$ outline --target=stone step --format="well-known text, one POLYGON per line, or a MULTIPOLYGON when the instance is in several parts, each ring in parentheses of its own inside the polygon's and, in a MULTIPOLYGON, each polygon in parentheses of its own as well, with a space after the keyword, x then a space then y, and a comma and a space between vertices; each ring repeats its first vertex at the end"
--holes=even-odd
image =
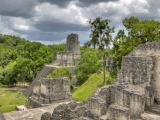
POLYGON ((115 86, 116 85, 110 87, 110 94, 109 98, 110 96, 109 104, 113 104, 124 107, 131 109, 129 110, 131 114, 129 115, 134 116, 139 116, 144 112, 145 102, 145 95, 136 91, 130 89, 122 88, 122 86, 117 86, 119 85, 115 86))
POLYGON ((160 114, 155 114, 152 112, 145 111, 141 116, 142 120, 160 120, 160 114))
POLYGON ((107 118, 105 119, 116 120, 129 120, 130 118, 129 113, 129 109, 125 107, 120 106, 112 104, 113 105, 110 105, 107 111, 107 117, 106 115, 107 118))
POLYGON ((56 107, 61 104, 65 104, 64 103, 66 104, 70 102, 69 100, 69 102, 65 102, 59 103, 50 104, 50 106, 48 106, 32 109, 28 109, 24 111, 15 111, 4 113, 3 114, 6 120, 40 120, 42 114, 46 112, 48 112, 52 113, 55 107, 56 107))
POLYGON ((151 112, 155 114, 160 115, 160 105, 155 103, 152 108, 152 110, 151 108, 149 112, 151 112))
POLYGON ((23 94, 24 97, 27 98, 30 96, 33 90, 34 85, 36 85, 37 84, 39 79, 42 77, 43 78, 47 76, 49 74, 56 68, 54 67, 49 67, 44 65, 44 66, 40 72, 32 82, 28 88, 27 88, 23 94))

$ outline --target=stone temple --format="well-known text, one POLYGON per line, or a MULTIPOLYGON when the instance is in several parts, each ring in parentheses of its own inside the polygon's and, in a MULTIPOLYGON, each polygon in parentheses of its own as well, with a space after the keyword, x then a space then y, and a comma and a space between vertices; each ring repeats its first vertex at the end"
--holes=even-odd
POLYGON ((73 101, 67 104, 63 104, 56 107, 53 111, 53 113, 45 113, 41 116, 41 120, 45 120, 45 119, 48 114, 48 120, 106 120, 160 120, 160 62, 160 42, 152 42, 137 46, 129 55, 123 57, 121 70, 118 74, 118 76, 114 84, 102 87, 98 89, 92 94, 88 100, 84 100, 81 104, 75 101, 73 101))
MULTIPOLYGON (((33 81, 30 85, 25 91, 23 94, 23 96, 26 98, 30 98, 28 97, 34 96, 36 99, 36 96, 42 94, 43 91, 44 93, 44 94, 40 96, 42 97, 43 95, 43 99, 48 99, 50 98, 45 98, 50 96, 45 96, 45 94, 49 94, 46 92, 50 90, 48 89, 53 89, 55 87, 56 89, 56 86, 55 86, 52 88, 47 89, 48 86, 49 88, 49 83, 54 84, 57 84, 57 88, 59 86, 61 86, 61 88, 66 81, 65 79, 65 82, 63 78, 61 81, 63 82, 59 83, 58 84, 59 79, 57 78, 51 80, 45 79, 47 75, 51 74, 53 70, 54 70, 63 66, 70 67, 71 67, 72 77, 71 83, 74 84, 76 84, 76 77, 74 71, 76 65, 77 65, 81 55, 80 48, 80 44, 78 40, 78 36, 79 35, 71 33, 73 34, 68 35, 67 40, 66 46, 64 51, 60 52, 57 53, 57 59, 51 64, 53 65, 44 65, 41 70, 40 72, 33 81), (42 82, 40 85, 39 81, 43 77, 42 82), (45 83, 47 85, 44 87, 45 83), (47 81, 48 81, 48 83, 44 82, 47 81), (55 82, 54 81, 57 81, 57 83, 55 82), (53 80, 53 83, 52 82, 53 80)), ((33 103, 32 104, 30 107, 33 106, 35 107, 35 105, 38 107, 41 105, 39 104, 45 103, 47 104, 46 100, 42 101, 44 102, 38 103, 38 101, 34 106, 33 103)), ((54 101, 51 100, 49 103, 54 101)), ((69 90, 67 89, 66 89, 67 91, 69 90)))
MULTIPOLYGON (((28 107, 33 108, 35 107, 34 104, 40 108, 30 109, 26 111, 22 111, 6 113, 3 114, 6 120, 160 120, 160 66, 160 42, 148 42, 150 43, 141 44, 134 48, 132 52, 122 58, 122 63, 121 70, 118 74, 115 83, 111 85, 107 85, 102 87, 98 89, 86 100, 80 103, 74 100, 57 104, 51 104, 48 106, 43 107, 39 107, 49 103, 66 100, 71 100, 71 98, 68 85, 69 81, 66 77, 51 79, 46 79, 45 76, 47 73, 44 74, 41 82, 34 84, 31 94, 31 105, 29 102, 28 107), (19 114, 13 117, 17 119, 11 119, 14 114, 19 114)), ((66 64, 64 65, 69 66, 68 57, 64 59, 56 60, 55 64, 61 65, 66 64)), ((72 65, 76 63, 73 56, 72 65)), ((59 53, 60 57, 61 58, 65 54, 59 53)), ((79 55, 72 52, 72 56, 79 55)), ((44 67, 41 72, 44 71, 45 73, 44 67)), ((26 91, 25 95, 29 95, 26 91)), ((48 70, 49 66, 45 68, 48 70)), ((38 81, 40 77, 36 79, 38 81)), ((66 51, 68 50, 66 46, 66 51)), ((68 52, 65 53, 68 54, 68 52)))
POLYGON ((68 35, 67 39, 67 43, 65 47, 65 50, 61 52, 58 52, 57 55, 57 59, 58 60, 54 61, 53 65, 57 65, 61 66, 65 65, 63 66, 75 66, 77 65, 80 58, 80 53, 81 55, 80 48, 80 44, 78 40, 78 35, 76 34, 70 34, 72 35, 68 35))

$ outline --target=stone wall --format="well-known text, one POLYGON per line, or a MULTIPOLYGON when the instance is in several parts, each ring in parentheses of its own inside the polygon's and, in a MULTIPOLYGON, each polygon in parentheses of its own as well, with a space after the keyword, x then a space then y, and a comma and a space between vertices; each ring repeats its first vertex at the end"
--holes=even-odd
POLYGON ((75 66, 77 65, 81 55, 80 48, 80 44, 78 40, 78 36, 79 35, 75 34, 71 33, 73 34, 68 35, 67 40, 66 47, 65 45, 65 50, 61 52, 57 52, 57 62, 59 62, 59 66, 75 66))
POLYGON ((42 78, 40 82, 35 87, 34 85, 33 92, 26 105, 27 108, 35 108, 40 107, 45 105, 59 102, 70 101, 72 99, 70 89, 70 82, 69 78, 65 77, 60 77, 62 78, 42 78))
MULTIPOLYGON (((150 111, 152 108, 155 101, 156 100, 157 104, 159 101, 160 91, 159 68, 160 55, 159 54, 160 44, 158 43, 152 42, 154 43, 150 43, 144 44, 139 46, 133 50, 133 56, 131 56, 132 51, 129 55, 122 58, 122 65, 121 70, 118 74, 117 78, 114 84, 107 86, 102 87, 98 89, 87 99, 89 100, 85 100, 81 103, 74 103, 80 105, 74 109, 75 110, 69 110, 69 107, 65 108, 61 107, 61 110, 57 109, 54 109, 54 111, 52 115, 52 118, 56 117, 55 119, 58 120, 64 120, 68 118, 72 120, 72 119, 79 120, 83 119, 90 120, 127 120, 134 119, 134 120, 142 118, 145 120, 141 115, 143 114, 145 110, 150 111), (75 111, 79 108, 85 108, 82 113, 78 111, 75 111), (59 116, 62 116, 65 115, 65 117, 61 118, 57 117, 59 116), (70 111, 69 114, 66 113, 70 111), (147 51, 147 54, 144 52, 147 51), (72 116, 77 116, 75 117, 72 116), (58 116, 57 115, 58 112, 58 116)), ((72 103, 69 103, 67 106, 72 103)), ((145 118, 148 119, 148 117, 145 118)))
POLYGON ((160 42, 146 42, 148 43, 138 45, 138 46, 134 48, 132 52, 130 52, 128 56, 133 56, 131 55, 136 56, 149 56, 160 55, 160 42))
POLYGON ((44 65, 41 70, 40 73, 38 73, 36 77, 29 86, 24 92, 23 95, 25 98, 29 98, 31 96, 33 89, 34 86, 38 84, 38 80, 41 78, 45 78, 47 75, 53 73, 51 72, 57 68, 53 66, 50 66, 44 65))
POLYGON ((160 104, 160 55, 156 55, 153 57, 154 63, 153 73, 151 79, 151 84, 150 82, 152 89, 153 87, 153 90, 155 93, 154 97, 155 101, 158 101, 156 102, 160 104))
POLYGON ((153 62, 153 67, 154 65, 151 76, 150 84, 153 89, 155 93, 155 94, 154 98, 156 102, 160 104, 160 88, 159 90, 160 86, 160 67, 159 69, 160 63, 160 42, 147 42, 147 43, 139 45, 133 49, 133 51, 129 53, 128 57, 129 55, 129 57, 134 56, 139 56, 144 57, 146 56, 151 57, 151 58, 153 62))

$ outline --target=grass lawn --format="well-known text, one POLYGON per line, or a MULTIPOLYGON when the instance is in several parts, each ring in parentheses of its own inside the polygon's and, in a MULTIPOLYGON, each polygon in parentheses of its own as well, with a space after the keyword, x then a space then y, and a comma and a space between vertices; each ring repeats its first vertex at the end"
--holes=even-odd
MULTIPOLYGON (((103 86, 103 72, 102 72, 99 74, 96 73, 94 74, 90 77, 89 78, 86 82, 77 89, 72 95, 72 97, 80 102, 82 102, 84 100, 89 98, 95 90, 103 86)), ((106 71, 106 81, 109 76, 109 73, 110 72, 106 71)))
MULTIPOLYGON (((0 89, 0 105, 1 105, 0 109, 3 113, 13 111, 15 111, 15 106, 18 105, 24 105, 26 102, 28 100, 23 97, 19 98, 16 98, 14 97, 19 96, 19 92, 15 90, 10 90, 0 89)), ((21 91, 21 95, 23 92, 25 91, 21 91)))

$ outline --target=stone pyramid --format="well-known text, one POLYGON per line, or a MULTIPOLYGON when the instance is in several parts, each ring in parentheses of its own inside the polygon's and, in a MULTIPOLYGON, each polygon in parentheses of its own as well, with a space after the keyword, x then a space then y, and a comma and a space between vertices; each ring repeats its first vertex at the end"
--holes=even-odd
POLYGON ((81 53, 80 50, 80 44, 78 40, 78 36, 79 35, 71 33, 73 34, 68 35, 67 40, 66 47, 65 45, 65 50, 61 52, 58 52, 57 55, 57 59, 50 65, 44 65, 41 70, 37 75, 30 85, 25 91, 23 94, 23 95, 25 98, 29 98, 31 95, 33 91, 34 85, 35 87, 38 83, 38 80, 41 78, 45 78, 47 75, 52 73, 52 71, 63 66, 70 67, 71 67, 71 71, 73 75, 72 83, 75 84, 76 84, 76 77, 74 73, 74 69, 76 65, 77 65, 80 58, 81 53))

